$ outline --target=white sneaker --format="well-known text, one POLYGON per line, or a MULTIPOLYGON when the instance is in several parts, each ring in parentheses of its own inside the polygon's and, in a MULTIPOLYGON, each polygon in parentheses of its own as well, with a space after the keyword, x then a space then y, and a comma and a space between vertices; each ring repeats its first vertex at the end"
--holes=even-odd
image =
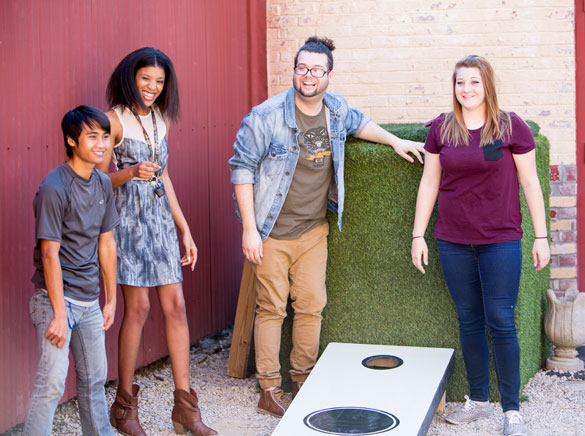
POLYGON ((512 411, 504 415, 504 436, 526 436, 528 433, 527 426, 522 415, 517 411, 512 411))
POLYGON ((467 402, 460 408, 445 418, 447 422, 458 425, 475 421, 481 418, 486 418, 492 415, 492 408, 489 403, 483 405, 471 400, 466 394, 465 398, 467 402))

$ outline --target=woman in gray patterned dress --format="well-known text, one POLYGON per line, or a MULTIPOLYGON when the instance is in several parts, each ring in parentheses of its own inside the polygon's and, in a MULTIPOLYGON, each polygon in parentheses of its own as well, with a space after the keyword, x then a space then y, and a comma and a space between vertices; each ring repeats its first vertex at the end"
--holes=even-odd
POLYGON ((134 436, 146 435, 138 422, 137 401, 138 386, 132 383, 142 332, 150 307, 148 287, 156 287, 165 322, 165 334, 171 360, 175 385, 172 419, 177 434, 190 430, 194 435, 209 436, 217 433, 202 423, 196 393, 190 388, 189 371, 189 334, 182 285, 181 266, 189 266, 194 269, 197 258, 197 249, 175 194, 166 164, 168 155, 167 137, 170 121, 176 121, 179 114, 179 99, 176 75, 170 59, 161 51, 151 48, 142 48, 127 55, 114 70, 107 87, 107 97, 111 108, 107 113, 111 123, 111 146, 105 160, 99 169, 108 171, 112 159, 117 170, 110 173, 121 221, 115 235, 118 246, 118 281, 123 291, 125 310, 119 336, 118 364, 119 382, 116 399, 111 409, 110 422, 123 434, 134 436), (176 228, 181 232, 185 254, 181 259, 176 228))

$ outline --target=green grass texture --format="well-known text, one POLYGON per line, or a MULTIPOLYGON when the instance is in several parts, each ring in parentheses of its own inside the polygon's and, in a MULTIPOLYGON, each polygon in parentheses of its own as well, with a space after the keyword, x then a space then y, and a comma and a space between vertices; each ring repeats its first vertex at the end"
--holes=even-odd
MULTIPOLYGON (((410 263, 411 236, 417 192, 423 168, 419 163, 410 163, 398 156, 391 147, 351 138, 346 143, 345 168, 346 197, 342 232, 338 231, 336 215, 329 213, 330 233, 328 239, 327 287, 328 303, 323 313, 320 352, 331 342, 339 342, 427 347, 455 348, 455 370, 448 384, 447 397, 449 401, 462 401, 469 390, 459 340, 457 315, 441 271, 435 239, 432 234, 436 220, 436 207, 426 233, 426 240, 429 247, 429 263, 424 276, 410 263)), ((537 272, 532 265, 531 253, 534 231, 524 197, 521 192, 524 236, 522 244, 523 265, 516 319, 521 352, 520 372, 522 386, 540 369, 546 353, 543 319, 546 306, 545 291, 549 287, 550 267, 537 272)), ((549 218, 549 143, 534 122, 528 122, 535 138, 537 166, 546 206, 546 214, 549 218)), ((289 359, 292 342, 292 312, 290 307, 284 323, 280 358, 282 367, 283 389, 290 390, 289 359)), ((382 126, 399 137, 423 142, 428 129, 419 124, 390 124, 382 126)), ((495 373, 492 363, 490 399, 500 401, 495 373)))

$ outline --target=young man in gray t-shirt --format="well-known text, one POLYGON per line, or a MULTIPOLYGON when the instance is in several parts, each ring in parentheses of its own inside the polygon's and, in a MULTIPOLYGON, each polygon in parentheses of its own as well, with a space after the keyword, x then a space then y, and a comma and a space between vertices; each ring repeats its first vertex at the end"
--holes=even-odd
POLYGON ((34 198, 36 245, 34 251, 35 272, 32 280, 36 290, 30 302, 31 319, 37 332, 40 359, 24 425, 24 435, 50 435, 55 410, 64 392, 69 360, 69 348, 73 353, 77 378, 77 395, 83 435, 115 435, 109 423, 104 386, 107 375, 107 364, 105 346, 105 331, 113 324, 116 305, 116 247, 112 230, 118 225, 119 221, 109 177, 95 169, 95 165, 103 161, 106 149, 109 145, 110 124, 106 114, 90 106, 79 106, 66 114, 61 123, 69 160, 51 171, 42 182, 34 198), (101 311, 99 304, 99 275, 101 269, 105 291, 105 305, 101 311))

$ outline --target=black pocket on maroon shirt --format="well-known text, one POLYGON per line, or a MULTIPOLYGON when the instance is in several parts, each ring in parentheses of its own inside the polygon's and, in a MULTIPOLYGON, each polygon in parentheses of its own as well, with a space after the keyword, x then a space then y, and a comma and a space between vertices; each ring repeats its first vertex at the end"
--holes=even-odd
POLYGON ((482 147, 484 155, 485 160, 490 161, 494 161, 498 160, 503 157, 503 149, 502 151, 503 144, 503 140, 498 140, 493 143, 482 147))

